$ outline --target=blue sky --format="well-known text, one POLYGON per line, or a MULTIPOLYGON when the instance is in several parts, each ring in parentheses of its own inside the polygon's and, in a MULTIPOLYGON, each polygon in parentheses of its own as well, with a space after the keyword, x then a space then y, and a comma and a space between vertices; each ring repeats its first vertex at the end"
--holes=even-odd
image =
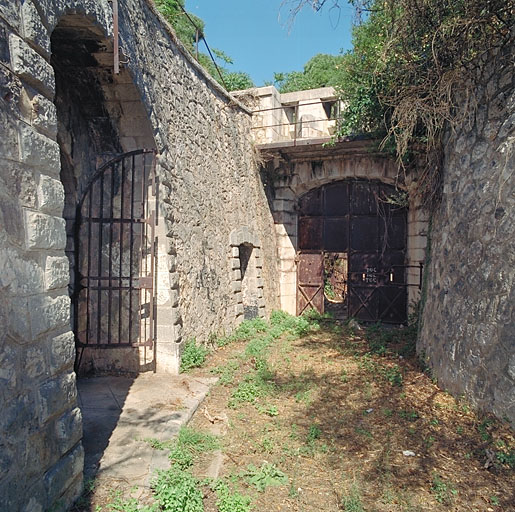
POLYGON ((297 17, 292 25, 289 24, 289 10, 287 6, 281 8, 282 0, 186 0, 186 9, 204 20, 206 26, 205 33, 207 41, 211 48, 221 49, 233 59, 234 65, 229 67, 234 71, 244 71, 250 74, 256 85, 262 85, 266 81, 273 81, 273 72, 300 70, 309 59, 318 53, 338 54, 341 49, 350 49, 351 25, 353 13, 352 8, 343 1, 340 9, 330 9, 332 2, 328 1, 322 11, 315 13, 310 7, 306 7, 297 17))

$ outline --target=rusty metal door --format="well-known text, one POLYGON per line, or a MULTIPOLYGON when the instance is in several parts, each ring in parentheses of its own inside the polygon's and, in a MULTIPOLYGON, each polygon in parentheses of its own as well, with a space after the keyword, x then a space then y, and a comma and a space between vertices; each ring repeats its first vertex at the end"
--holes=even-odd
MULTIPOLYGON (((322 256, 321 268, 312 266, 311 273, 320 272, 317 277, 311 276, 311 281, 321 282, 322 291, 324 287, 324 259, 329 262, 336 257, 347 260, 348 268, 346 279, 342 284, 346 303, 347 315, 363 320, 402 323, 406 321, 407 305, 407 295, 405 269, 405 258, 407 234, 407 211, 388 202, 388 198, 396 191, 393 187, 377 182, 361 180, 347 180, 326 185, 311 191, 300 198, 298 231, 300 263, 305 250, 322 256)), ((299 269, 297 309, 299 313, 308 308, 299 269)), ((324 307, 323 299, 317 303, 316 309, 322 312, 324 307)), ((338 291, 330 281, 331 289, 338 291)))
POLYGON ((101 167, 95 174, 85 189, 77 208, 75 239, 74 326, 76 344, 81 356, 85 347, 102 348, 144 347, 142 356, 146 364, 152 361, 155 369, 155 321, 155 300, 157 241, 154 233, 157 220, 157 189, 154 150, 139 150, 121 155, 101 167))
POLYGON ((323 252, 315 252, 301 251, 297 256, 297 315, 301 315, 306 310, 313 309, 322 314, 324 309, 324 292, 323 269, 323 252))

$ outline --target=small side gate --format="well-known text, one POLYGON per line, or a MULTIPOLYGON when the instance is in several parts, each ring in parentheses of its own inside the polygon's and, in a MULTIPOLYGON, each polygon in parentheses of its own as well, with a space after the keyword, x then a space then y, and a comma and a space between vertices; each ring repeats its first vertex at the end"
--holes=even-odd
POLYGON ((154 150, 139 150, 124 154, 110 161, 99 169, 86 187, 77 207, 75 238, 74 326, 79 366, 84 348, 119 348, 144 347, 142 357, 146 364, 152 361, 155 370, 155 329, 156 325, 155 304, 157 243, 155 236, 155 228, 157 221, 157 189, 154 150))

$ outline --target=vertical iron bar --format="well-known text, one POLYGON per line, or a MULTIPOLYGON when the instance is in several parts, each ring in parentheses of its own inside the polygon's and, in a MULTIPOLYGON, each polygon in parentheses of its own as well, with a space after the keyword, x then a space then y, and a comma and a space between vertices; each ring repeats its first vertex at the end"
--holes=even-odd
MULTIPOLYGON (((92 190, 90 190, 88 199, 89 203, 88 206, 88 239, 87 256, 88 260, 87 267, 87 282, 86 305, 86 344, 89 344, 90 320, 90 289, 91 283, 90 279, 91 271, 91 256, 92 252, 91 250, 92 228, 91 224, 92 210, 92 190)), ((93 190, 94 185, 93 183, 92 188, 93 190)))
POLYGON ((118 336, 118 343, 122 343, 122 315, 123 311, 122 302, 122 291, 121 287, 123 283, 122 274, 123 276, 123 248, 124 220, 124 201, 125 179, 126 172, 125 171, 125 157, 122 161, 121 182, 121 194, 120 217, 120 237, 119 260, 119 283, 120 289, 118 290, 119 302, 118 336))
POLYGON ((113 285, 112 278, 112 255, 113 239, 114 217, 114 189, 115 163, 111 167, 110 199, 110 223, 109 230, 110 234, 109 245, 109 277, 108 284, 109 282, 108 299, 108 343, 111 343, 111 335, 112 313, 112 289, 113 285))
POLYGON ((118 75, 120 71, 119 68, 119 23, 118 4, 118 0, 113 0, 113 42, 114 64, 114 73, 118 75))
POLYGON ((132 295, 133 283, 132 271, 133 263, 133 250, 134 236, 133 232, 134 228, 134 195, 135 165, 135 157, 136 156, 132 155, 131 180, 130 210, 130 221, 129 226, 130 226, 129 259, 129 335, 128 342, 130 345, 132 338, 132 309, 133 303, 132 295))
MULTIPOLYGON (((158 187, 156 171, 156 156, 155 152, 152 152, 151 172, 152 176, 152 183, 153 189, 155 210, 156 214, 155 219, 155 226, 157 226, 159 217, 158 202, 159 198, 158 193, 158 187)), ((157 315, 152 310, 153 316, 153 337, 151 338, 153 342, 153 372, 156 373, 157 369, 157 335, 156 337, 157 329, 157 315)), ((154 298, 157 289, 158 259, 158 237, 155 236, 154 254, 152 256, 154 263, 153 285, 152 296, 154 298)), ((155 306, 153 303, 153 309, 155 306)))
POLYGON ((100 202, 98 224, 98 232, 99 230, 98 241, 99 244, 98 249, 98 287, 97 300, 98 302, 97 307, 97 344, 100 344, 101 334, 101 310, 102 278, 102 256, 103 234, 103 212, 104 204, 103 206, 104 192, 104 173, 102 173, 100 177, 100 202))
MULTIPOLYGON (((142 224, 140 250, 140 274, 146 278, 148 273, 147 257, 146 256, 147 251, 148 229, 148 220, 149 212, 147 200, 146 187, 148 186, 147 182, 145 153, 142 155, 141 200, 141 217, 144 221, 142 224)), ((147 343, 147 316, 145 315, 140 317, 139 334, 139 342, 147 343)), ((140 305, 141 303, 141 295, 143 295, 143 304, 146 304, 148 291, 145 282, 145 287, 140 288, 140 305)), ((146 362, 147 348, 145 343, 143 352, 145 364, 146 362)))

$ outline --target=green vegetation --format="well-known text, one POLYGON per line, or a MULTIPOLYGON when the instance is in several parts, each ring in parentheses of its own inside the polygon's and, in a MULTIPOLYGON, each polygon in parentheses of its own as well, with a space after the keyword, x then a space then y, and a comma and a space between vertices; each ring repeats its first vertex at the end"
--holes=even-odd
POLYGON ((248 512, 252 509, 251 504, 251 498, 238 492, 232 492, 227 484, 223 481, 219 481, 214 485, 214 489, 218 498, 216 504, 219 512, 248 512))
POLYGON ((258 491, 263 492, 267 487, 274 486, 288 485, 288 478, 285 473, 278 469, 275 464, 264 462, 259 469, 251 464, 244 473, 245 478, 249 484, 255 487, 258 491))
MULTIPOLYGON (((427 205, 438 199, 441 181, 440 158, 443 134, 446 127, 461 124, 474 110, 476 100, 474 94, 476 84, 482 80, 481 71, 487 62, 489 66, 496 65, 498 69, 510 66, 510 54, 502 50, 513 45, 513 0, 400 0, 351 0, 358 13, 367 13, 366 19, 353 28, 353 48, 340 57, 334 79, 341 99, 345 105, 339 127, 339 135, 366 134, 383 139, 381 147, 395 154, 406 170, 418 168, 418 187, 414 191, 427 205)), ((310 4, 318 11, 325 4, 325 0, 295 0, 294 13, 303 5, 310 4)), ((289 86, 297 82, 304 87, 305 83, 294 73, 291 79, 283 82, 289 86)), ((336 0, 330 3, 337 7, 340 2, 336 0)))
POLYGON ((415 356, 400 359, 397 352, 403 342, 391 333, 398 332, 401 339, 406 329, 390 330, 377 325, 360 329, 347 325, 335 330, 336 320, 310 312, 301 319, 275 312, 270 322, 260 319, 244 322, 236 332, 223 338, 223 348, 210 353, 203 368, 195 371, 195 375, 207 375, 211 372, 229 376, 224 384, 212 388, 203 406, 210 415, 196 414, 188 428, 181 429, 176 439, 165 441, 147 438, 149 445, 169 453, 170 468, 157 474, 152 482, 153 496, 134 499, 135 493, 108 492, 98 505, 89 498, 99 492, 98 482, 88 484, 80 512, 167 512, 216 510, 220 512, 249 512, 253 510, 277 510, 294 499, 298 508, 315 502, 321 510, 363 511, 386 507, 403 512, 467 507, 472 499, 485 499, 493 506, 506 507, 513 490, 513 468, 515 449, 512 432, 492 417, 478 417, 462 398, 456 399, 438 389, 420 369, 415 356), (205 479, 207 469, 219 454, 208 455, 216 449, 223 453, 222 479, 205 479), (212 417, 215 423, 227 420, 219 437, 206 433, 203 428, 212 417), (386 347, 384 351, 371 347, 371 338, 386 347), (401 453, 408 449, 418 456, 411 458, 401 453), (395 384, 397 374, 403 378, 402 386, 395 384))
POLYGON ((180 40, 189 52, 198 59, 199 63, 208 71, 210 75, 229 91, 245 89, 255 86, 247 73, 230 71, 226 66, 233 64, 233 60, 222 51, 217 49, 212 50, 213 55, 217 63, 216 67, 209 55, 202 52, 197 52, 197 39, 202 42, 205 25, 204 21, 191 13, 185 14, 185 0, 154 0, 157 8, 172 26, 180 40))
POLYGON ((288 73, 274 73, 274 83, 281 93, 312 89, 331 86, 338 86, 341 79, 341 67, 344 57, 325 54, 317 54, 308 61, 305 65, 303 71, 295 71, 288 73))
POLYGON ((186 341, 183 351, 181 355, 181 363, 180 368, 181 372, 186 372, 194 368, 202 366, 205 361, 208 352, 207 348, 197 343, 195 339, 193 339, 186 341))
POLYGON ((458 492, 452 484, 443 480, 440 475, 434 473, 432 483, 431 490, 435 498, 439 503, 450 505, 458 493, 458 492))

